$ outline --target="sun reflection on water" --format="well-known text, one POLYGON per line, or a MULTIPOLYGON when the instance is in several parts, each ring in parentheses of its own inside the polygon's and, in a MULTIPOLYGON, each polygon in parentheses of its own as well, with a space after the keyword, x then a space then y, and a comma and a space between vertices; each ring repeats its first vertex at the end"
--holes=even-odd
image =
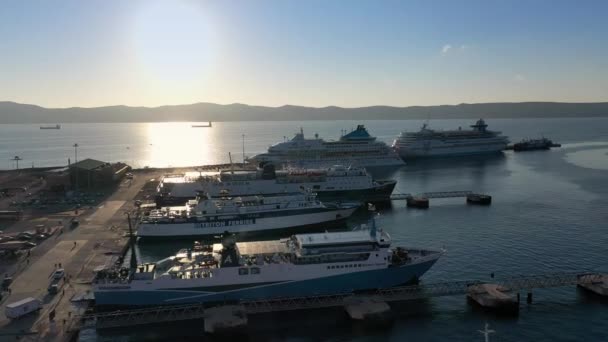
POLYGON ((192 125, 198 123, 182 122, 165 122, 161 123, 147 123, 146 130, 147 134, 146 141, 148 145, 145 151, 145 155, 140 158, 145 165, 173 167, 192 166, 212 163, 215 160, 213 148, 216 137, 215 129, 210 128, 193 128, 192 125))

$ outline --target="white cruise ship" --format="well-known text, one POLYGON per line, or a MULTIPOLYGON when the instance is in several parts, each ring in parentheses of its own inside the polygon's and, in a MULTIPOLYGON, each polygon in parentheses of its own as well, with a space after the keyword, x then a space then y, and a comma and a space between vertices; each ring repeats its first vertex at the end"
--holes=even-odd
POLYGON ((194 236, 215 235, 227 232, 233 233, 260 232, 280 229, 313 228, 319 225, 326 226, 343 223, 362 204, 358 202, 324 203, 318 201, 314 193, 294 193, 273 196, 226 197, 215 199, 210 199, 203 195, 183 206, 165 207, 144 213, 138 227, 137 236, 145 238, 187 237, 194 236))
POLYGON ((132 270, 122 268, 98 271, 93 283, 96 306, 127 307, 169 305, 196 303, 240 302, 253 300, 333 294, 390 288, 416 281, 441 257, 445 250, 398 247, 392 246, 390 235, 377 229, 372 221, 371 227, 347 232, 332 232, 295 235, 288 239, 237 243, 232 235, 217 244, 206 246, 196 243, 194 250, 182 250, 174 256, 152 263, 140 265, 132 270))
POLYGON ((508 138, 497 131, 493 131, 487 130, 487 125, 482 118, 473 125, 471 130, 463 130, 459 128, 458 130, 431 130, 425 123, 419 132, 402 132, 400 136, 394 141, 393 147, 399 154, 402 158, 406 159, 424 157, 452 156, 459 156, 479 154, 498 153, 504 150, 509 142, 508 138))
POLYGON ((343 136, 337 141, 328 141, 321 139, 316 134, 314 139, 306 139, 302 130, 298 133, 291 140, 275 144, 268 148, 268 152, 254 156, 249 160, 259 163, 273 163, 279 166, 290 166, 310 168, 319 167, 325 167, 333 165, 340 165, 364 167, 385 166, 397 166, 404 165, 403 160, 386 144, 376 140, 376 137, 371 136, 363 125, 358 125, 355 130, 343 136))
POLYGON ((298 192, 304 189, 316 192, 320 200, 336 200, 345 199, 366 202, 380 202, 390 200, 390 196, 396 184, 396 180, 375 180, 364 168, 337 166, 320 169, 300 169, 276 170, 272 164, 268 164, 257 170, 251 170, 223 171, 210 175, 190 177, 182 176, 167 176, 162 179, 157 188, 156 202, 158 206, 173 205, 182 205, 194 198, 200 192, 204 193, 211 197, 219 197, 227 195, 234 196, 271 195, 298 192))

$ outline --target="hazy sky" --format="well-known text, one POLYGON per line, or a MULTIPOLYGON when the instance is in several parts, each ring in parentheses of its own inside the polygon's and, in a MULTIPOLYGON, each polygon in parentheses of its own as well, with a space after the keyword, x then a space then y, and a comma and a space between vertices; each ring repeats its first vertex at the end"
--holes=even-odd
POLYGON ((52 107, 95 106, 121 104, 150 106, 199 102, 240 103, 277 106, 287 104, 314 106, 336 105, 349 107, 382 104, 400 106, 481 102, 545 100, 578 102, 608 100, 608 0, 557 0, 357 1, 301 0, 253 1, 113 1, 109 0, 47 1, 2 0, 0 4, 0 99, 52 107))

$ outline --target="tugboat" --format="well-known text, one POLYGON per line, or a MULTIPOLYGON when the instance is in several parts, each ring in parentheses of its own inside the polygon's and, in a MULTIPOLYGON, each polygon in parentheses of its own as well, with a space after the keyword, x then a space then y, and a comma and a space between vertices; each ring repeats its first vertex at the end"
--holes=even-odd
POLYGON ((543 137, 539 139, 524 139, 520 142, 516 143, 512 146, 512 149, 517 152, 521 151, 542 150, 548 150, 553 147, 561 147, 561 144, 553 143, 552 140, 543 137))

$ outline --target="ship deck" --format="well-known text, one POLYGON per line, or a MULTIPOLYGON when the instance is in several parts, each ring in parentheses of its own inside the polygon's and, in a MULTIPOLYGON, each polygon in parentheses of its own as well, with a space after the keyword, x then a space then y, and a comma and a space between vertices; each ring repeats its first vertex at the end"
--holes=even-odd
MULTIPOLYGON (((291 252, 287 245, 277 240, 271 241, 265 241, 243 242, 237 242, 237 247, 241 255, 259 255, 264 254, 268 255, 279 254, 291 253, 291 252)), ((222 249, 222 244, 214 244, 213 247, 214 252, 222 249)))

